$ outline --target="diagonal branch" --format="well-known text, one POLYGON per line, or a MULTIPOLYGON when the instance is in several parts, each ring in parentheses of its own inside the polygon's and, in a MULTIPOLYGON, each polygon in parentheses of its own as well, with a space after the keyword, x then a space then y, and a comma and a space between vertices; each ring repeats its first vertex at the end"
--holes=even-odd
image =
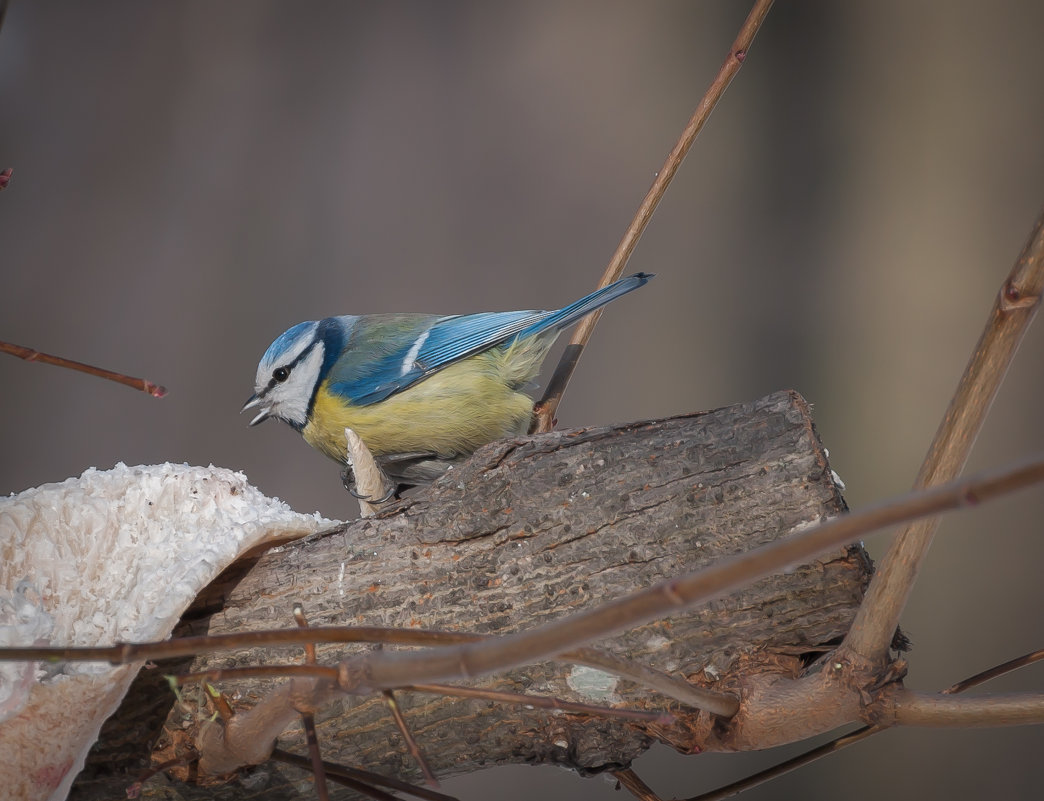
POLYGON ((390 690, 384 690, 382 694, 386 704, 405 743, 408 751, 419 767, 427 783, 430 787, 438 789, 440 785, 423 752, 413 736, 412 732, 399 706, 394 693, 390 690))
MULTIPOLYGON (((772 5, 772 0, 756 0, 718 73, 700 101, 679 139, 669 154, 634 216, 606 269, 598 287, 603 287, 620 278, 632 253, 664 194, 694 141, 745 60, 747 52, 772 5)), ((582 319, 547 386, 544 396, 534 409, 533 433, 550 431, 553 427, 555 415, 565 389, 602 312, 597 311, 582 319)))
MULTIPOLYGON (((384 786, 429 801, 458 801, 456 798, 424 787, 414 785, 396 778, 379 774, 358 768, 342 766, 329 762, 324 762, 324 771, 331 779, 373 798, 399 801, 399 797, 375 790, 375 786, 384 786)), ((306 769, 310 768, 310 759, 277 748, 272 751, 272 759, 306 769)))
POLYGON ((34 361, 62 367, 86 373, 93 376, 113 381, 146 393, 154 397, 163 397, 167 392, 165 387, 157 385, 146 379, 136 378, 102 368, 38 351, 34 349, 6 342, 0 341, 0 353, 6 353, 28 361, 34 361))
MULTIPOLYGON (((1021 254, 998 294, 985 328, 932 443, 915 483, 915 488, 931 487, 952 479, 961 472, 1001 382, 1039 305, 1044 283, 1044 215, 1042 211, 1021 254)), ((938 525, 937 518, 927 518, 910 524, 898 533, 872 581, 843 646, 870 661, 883 662, 905 605, 938 525)))
POLYGON ((1038 650, 1001 664, 963 680, 941 691, 944 694, 953 694, 960 693, 1005 674, 1029 665, 1044 659, 1044 650, 1038 650))

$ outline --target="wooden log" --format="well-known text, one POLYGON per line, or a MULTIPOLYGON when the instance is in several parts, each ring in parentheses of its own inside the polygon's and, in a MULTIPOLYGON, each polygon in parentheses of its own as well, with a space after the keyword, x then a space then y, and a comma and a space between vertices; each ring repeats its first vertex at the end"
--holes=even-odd
MULTIPOLYGON (((294 626, 291 608, 300 601, 311 625, 352 624, 446 629, 489 634, 528 628, 756 547, 846 510, 804 400, 795 392, 779 392, 765 398, 705 413, 615 427, 574 430, 492 443, 435 483, 379 517, 355 521, 329 535, 281 547, 264 555, 230 591, 206 625, 211 634, 294 626)), ((474 686, 555 696, 573 701, 675 711, 679 719, 669 726, 617 721, 480 701, 401 693, 400 704, 424 753, 440 776, 511 762, 556 763, 588 774, 627 765, 657 738, 684 752, 695 751, 714 720, 640 686, 578 666, 544 662, 473 682, 474 686)), ((766 671, 794 675, 846 632, 869 578, 870 561, 858 546, 762 582, 732 596, 593 645, 616 656, 651 666, 704 686, 727 690, 736 676, 766 671)), ((415 780, 419 773, 380 698, 340 696, 319 713, 319 738, 325 760, 415 780)), ((298 769, 267 763, 254 783, 178 789, 184 798, 313 798, 310 779, 298 769)), ((193 736, 196 724, 209 713, 180 705, 171 711, 153 758, 168 759, 193 736)), ((302 661, 300 649, 255 649, 200 657, 192 669, 302 661)), ((276 685, 269 680, 221 684, 237 708, 249 707, 276 685)), ((98 799, 113 779, 95 765, 72 797, 98 799)), ((279 739, 279 747, 305 754, 301 726, 293 726, 279 739)), ((318 660, 329 665, 351 649, 323 645, 318 660)))

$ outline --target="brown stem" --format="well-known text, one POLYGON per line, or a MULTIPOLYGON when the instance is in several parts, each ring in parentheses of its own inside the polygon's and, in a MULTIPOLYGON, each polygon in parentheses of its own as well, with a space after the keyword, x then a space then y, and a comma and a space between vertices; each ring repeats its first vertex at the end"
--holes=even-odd
MULTIPOLYGON (((1042 211, 1021 254, 998 294, 984 330, 932 443, 915 482, 915 488, 932 487, 956 477, 962 470, 1000 384, 1039 305, 1044 283, 1044 215, 1042 211)), ((851 628, 842 646, 871 661, 881 663, 887 658, 889 646, 921 565, 931 544, 938 522, 934 517, 909 524, 898 533, 875 574, 851 628)))
POLYGON ((603 717, 654 722, 664 725, 668 725, 675 720, 669 713, 607 707, 567 701, 559 698, 478 688, 439 684, 418 684, 400 688, 406 691, 485 700, 501 703, 525 705, 534 707, 603 717))
MULTIPOLYGON (((0 648, 0 661, 106 661, 112 664, 126 664, 144 660, 158 660, 260 646, 306 645, 319 642, 334 643, 376 642, 405 645, 449 645, 482 640, 492 636, 418 629, 399 629, 384 627, 366 627, 326 626, 295 630, 286 629, 180 638, 159 643, 127 643, 104 647, 22 647, 0 648)), ((682 703, 720 715, 730 716, 738 710, 738 701, 734 695, 691 685, 684 679, 647 666, 619 658, 594 648, 582 648, 559 655, 557 661, 597 668, 657 691, 682 703)), ((337 677, 335 669, 326 667, 310 668, 306 665, 269 665, 200 672, 175 677, 180 684, 206 679, 212 681, 223 679, 297 675, 337 677)))
POLYGON ((1005 674, 1029 665, 1044 659, 1044 650, 1038 650, 1001 664, 963 680, 942 691, 945 694, 954 694, 959 693, 1005 674))
POLYGON ((49 354, 25 347, 6 342, 0 341, 0 353, 6 353, 28 361, 36 361, 82 372, 98 377, 116 382, 156 397, 163 397, 167 392, 166 388, 155 384, 145 379, 131 377, 101 368, 49 354))
MULTIPOLYGON (((694 141, 745 60, 746 55, 772 4, 772 0, 756 0, 728 53, 723 65, 700 101, 676 144, 667 157, 610 260, 599 285, 603 287, 620 278, 631 255, 654 212, 694 141)), ((532 432, 550 432, 563 393, 602 312, 597 311, 584 318, 577 327, 555 372, 549 382, 547 391, 535 408, 532 432)))
POLYGON ((438 788, 440 785, 421 749, 414 738, 405 718, 400 709, 395 696, 391 690, 384 690, 382 694, 386 704, 391 712, 396 725, 410 753, 420 768, 427 783, 434 788, 438 788))
POLYGON ((303 713, 301 718, 306 737, 318 801, 329 801, 329 791, 326 780, 326 776, 320 751, 314 716, 310 713, 303 713))
MULTIPOLYGON (((397 800, 399 799, 373 789, 370 785, 383 786, 430 801, 457 801, 456 798, 436 791, 410 784, 397 778, 386 776, 361 769, 337 765, 329 762, 324 762, 323 766, 326 773, 332 780, 349 786, 361 793, 369 795, 374 798, 397 800)), ((286 764, 295 765, 306 769, 310 768, 310 761, 306 758, 277 748, 272 751, 272 758, 286 764)))

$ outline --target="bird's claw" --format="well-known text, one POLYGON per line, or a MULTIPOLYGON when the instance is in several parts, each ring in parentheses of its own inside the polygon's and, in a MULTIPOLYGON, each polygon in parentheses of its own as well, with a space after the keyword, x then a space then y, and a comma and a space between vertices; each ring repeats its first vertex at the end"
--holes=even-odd
POLYGON ((372 496, 357 492, 354 477, 354 473, 350 467, 346 466, 341 475, 343 485, 346 491, 354 498, 361 501, 375 505, 382 504, 397 496, 398 486, 393 484, 383 497, 373 501, 372 496))

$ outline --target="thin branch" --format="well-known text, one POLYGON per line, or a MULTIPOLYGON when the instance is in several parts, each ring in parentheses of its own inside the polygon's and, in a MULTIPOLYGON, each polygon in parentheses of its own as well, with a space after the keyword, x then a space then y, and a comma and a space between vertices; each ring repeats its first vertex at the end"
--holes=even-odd
POLYGON ((429 630, 363 626, 323 626, 306 629, 283 629, 187 637, 156 643, 120 643, 112 646, 92 647, 0 647, 0 661, 14 661, 37 660, 54 663, 64 661, 98 661, 113 664, 127 664, 146 659, 159 660, 254 647, 294 646, 310 643, 365 643, 380 642, 388 644, 415 645, 453 644, 481 639, 482 635, 475 635, 429 630))
MULTIPOLYGON (((400 801, 397 797, 375 787, 354 775, 354 768, 342 768, 332 763, 323 762, 324 773, 337 783, 349 788, 366 797, 379 801, 400 801)), ((281 749, 273 749, 271 756, 273 760, 310 770, 314 770, 310 758, 304 758, 281 749)))
MULTIPOLYGON (((312 766, 317 795, 320 801, 329 801, 329 791, 324 770, 315 722, 314 714, 310 710, 300 712, 312 766)), ((309 626, 301 603, 295 603, 292 610, 293 616, 299 628, 306 630, 309 626)), ((304 647, 306 665, 316 665, 316 649, 314 643, 306 643, 304 647)))
POLYGON ((685 801, 721 801, 753 788, 819 759, 855 744, 885 729, 881 727, 864 726, 849 734, 842 736, 800 755, 716 789, 690 798, 685 801))
MULTIPOLYGON (((253 647, 303 645, 314 643, 380 643, 418 646, 449 645, 478 641, 495 636, 433 630, 378 627, 323 626, 297 630, 285 629, 180 638, 157 643, 124 643, 106 647, 0 647, 0 661, 43 661, 53 663, 65 661, 101 661, 113 664, 127 664, 143 660, 158 660, 253 647)), ((683 678, 591 648, 582 648, 559 655, 555 661, 583 665, 602 670, 654 690, 682 703, 720 715, 731 716, 738 710, 738 701, 734 695, 691 685, 683 678)), ((239 667, 236 673, 210 671, 178 677, 180 683, 207 678, 211 681, 227 678, 262 677, 256 671, 264 671, 263 676, 279 675, 280 666, 269 665, 263 668, 239 667)), ((301 670, 309 676, 329 676, 333 668, 312 671, 301 665, 291 665, 287 672, 301 670)))
POLYGON ((304 729, 312 767, 316 792, 319 801, 329 801, 329 791, 320 751, 314 716, 310 713, 301 713, 301 718, 304 729))
MULTIPOLYGON (((1042 211, 1023 250, 998 294, 984 330, 936 434, 915 482, 915 489, 935 486, 956 477, 962 470, 996 393, 1025 333, 1037 310, 1044 287, 1044 215, 1042 211)), ((930 518, 910 524, 898 533, 875 574, 842 646, 872 662, 885 662, 894 632, 934 535, 938 521, 930 518)))
POLYGON ((123 374, 49 354, 25 347, 6 342, 0 341, 0 353, 6 353, 28 361, 35 361, 62 367, 86 373, 90 375, 119 383, 137 390, 142 391, 154 397, 163 397, 167 392, 166 388, 155 384, 146 379, 129 377, 123 374))
POLYGON ((862 538, 871 531, 970 504, 984 502, 1016 489, 1044 481, 1044 455, 1020 464, 904 496, 857 513, 845 515, 744 554, 724 560, 682 577, 664 582, 622 598, 528 630, 451 648, 439 647, 417 652, 371 652, 341 663, 340 688, 350 692, 366 692, 419 683, 456 680, 480 676, 517 665, 550 659, 582 643, 670 615, 735 591, 756 580, 806 562, 822 554, 862 538))
POLYGON ((304 664, 270 664, 210 669, 203 671, 171 676, 170 680, 180 686, 199 681, 215 682, 232 680, 274 678, 308 678, 334 680, 338 679, 338 669, 334 667, 304 664))
POLYGON ((398 704, 394 694, 391 690, 383 690, 382 694, 385 702, 391 712, 397 728, 403 738, 409 752, 420 768, 425 780, 431 787, 436 788, 440 786, 438 780, 419 746, 416 741, 398 704))
MULTIPOLYGON (((458 801, 454 797, 426 788, 414 785, 396 778, 386 776, 361 769, 337 765, 329 762, 324 762, 324 769, 332 780, 340 782, 347 778, 363 784, 369 789, 369 785, 385 786, 429 801, 458 801)), ((298 766, 307 769, 311 765, 307 758, 279 749, 273 749, 272 758, 284 763, 298 766)))
POLYGON ((1044 650, 1038 650, 1001 664, 963 680, 942 691, 943 694, 954 694, 959 693, 1005 674, 1024 667, 1044 659, 1044 650))
POLYGON ((559 655, 555 661, 578 664, 599 669, 626 679, 639 685, 648 688, 693 707, 726 717, 734 715, 739 710, 739 700, 735 695, 706 688, 691 684, 685 679, 645 665, 623 659, 594 648, 581 648, 559 655))
POLYGON ((653 712, 633 709, 608 707, 567 701, 559 698, 478 688, 439 684, 419 684, 399 688, 404 691, 486 700, 494 702, 527 706, 593 716, 650 722, 669 726, 676 718, 669 713, 658 711, 653 712))
MULTIPOLYGON (((599 286, 603 287, 620 278, 631 255, 659 203, 695 139, 742 65, 753 40, 772 5, 772 0, 756 0, 718 73, 700 101, 676 144, 667 157, 608 264, 599 286)), ((580 322, 555 371, 540 402, 535 406, 533 432, 550 432, 562 396, 574 370, 600 316, 600 310, 587 316, 580 322)))

